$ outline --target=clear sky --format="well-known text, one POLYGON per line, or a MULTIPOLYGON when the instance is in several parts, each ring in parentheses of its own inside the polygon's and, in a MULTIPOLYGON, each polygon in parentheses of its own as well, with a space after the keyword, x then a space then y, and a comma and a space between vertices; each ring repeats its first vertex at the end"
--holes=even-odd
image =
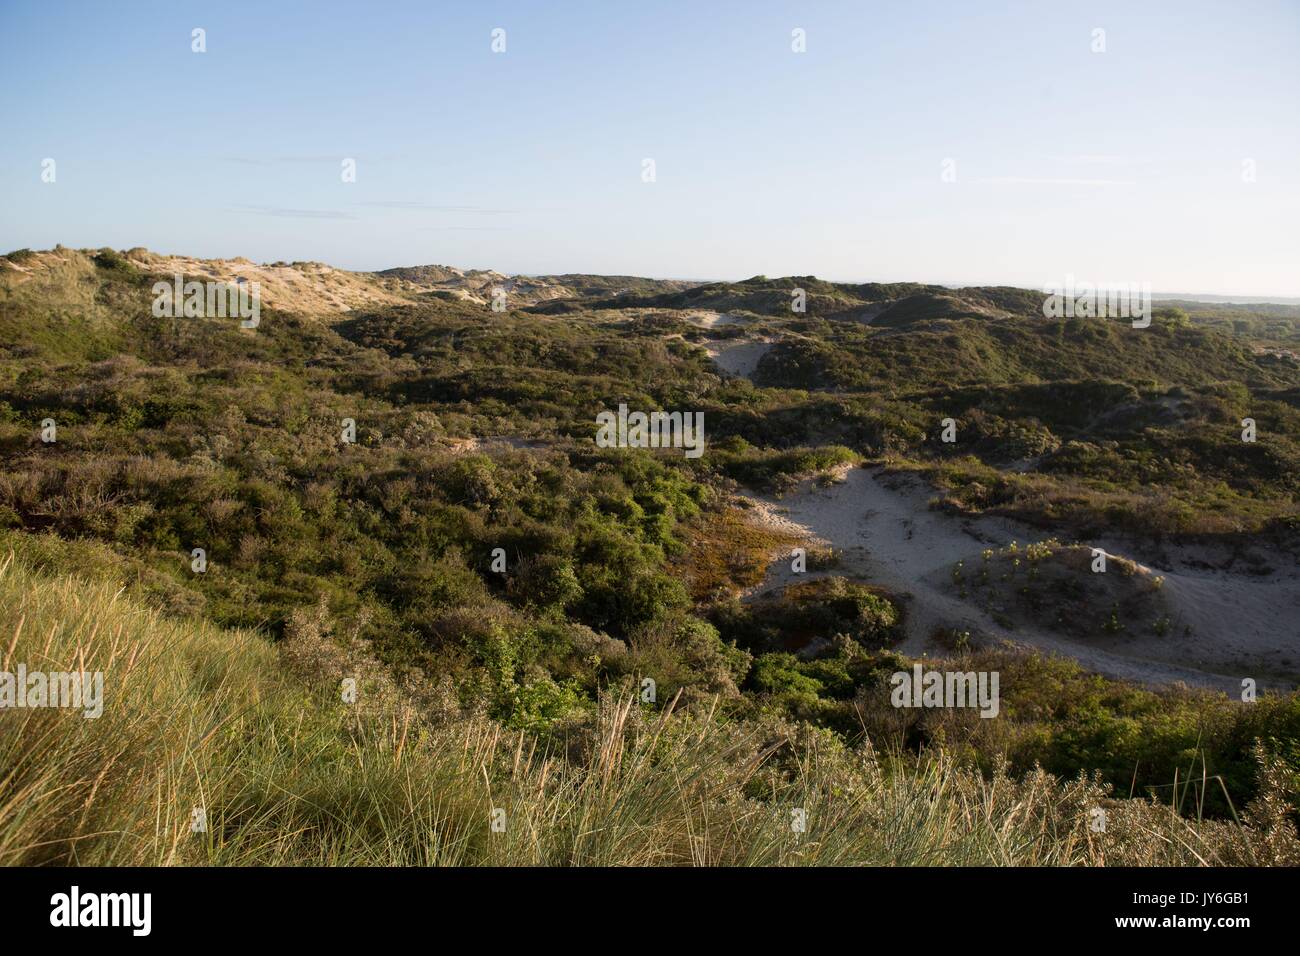
POLYGON ((0 0, 0 249, 107 246, 262 261, 315 259, 353 270, 430 263, 531 273, 583 272, 722 279, 808 274, 841 281, 906 280, 1042 286, 1063 281, 1150 282, 1156 291, 1300 296, 1300 1, 1036 2, 765 2, 593 0, 589 2, 84 2, 0 0), (191 52, 193 28, 206 30, 206 53, 191 52), (792 52, 793 29, 806 30, 806 53, 792 52), (492 52, 492 29, 505 29, 506 52, 492 52), (342 182, 343 159, 356 159, 356 182, 342 182), (55 182, 41 182, 44 159, 55 159, 55 182), (656 182, 642 181, 645 158, 654 159, 656 182))

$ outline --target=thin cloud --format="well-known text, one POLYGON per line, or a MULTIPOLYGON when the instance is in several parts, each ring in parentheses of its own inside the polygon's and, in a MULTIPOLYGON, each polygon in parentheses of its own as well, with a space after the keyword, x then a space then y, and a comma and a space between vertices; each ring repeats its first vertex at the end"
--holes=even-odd
POLYGON ((1066 186, 1114 186, 1137 185, 1136 181, 1132 180, 1074 178, 1047 178, 1009 176, 978 179, 974 181, 983 184, 1006 185, 1043 185, 1066 186))
POLYGON ((355 204, 362 206, 391 209, 480 214, 486 215, 509 214, 517 212, 517 210, 492 208, 469 205, 441 205, 418 201, 387 200, 389 201, 368 201, 355 204))
POLYGON ((318 156, 285 156, 273 157, 229 156, 223 157, 223 161, 245 165, 268 166, 283 164, 339 163, 344 158, 342 155, 318 156))
POLYGON ((281 218, 308 219, 349 220, 355 221, 357 217, 348 213, 336 210, 315 210, 287 208, 268 206, 246 205, 240 204, 237 208, 259 215, 281 218))
POLYGON ((1131 162, 1127 157, 1107 154, 1078 154, 1061 157, 1062 161, 1070 163, 1097 165, 1122 165, 1131 162))

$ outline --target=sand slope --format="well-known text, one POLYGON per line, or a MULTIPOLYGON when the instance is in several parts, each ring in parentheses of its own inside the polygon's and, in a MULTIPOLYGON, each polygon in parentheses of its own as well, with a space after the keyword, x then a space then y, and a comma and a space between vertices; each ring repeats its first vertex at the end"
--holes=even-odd
MULTIPOLYGON (((1243 677, 1252 677, 1260 687, 1293 686, 1300 673, 1300 581, 1293 567, 1280 569, 1269 578, 1179 566, 1162 571, 1174 626, 1164 637, 1144 633, 1079 641, 1042 628, 1002 627, 978 607, 957 597, 947 585, 952 567, 959 559, 974 565, 983 549, 1040 540, 1047 535, 1003 519, 954 517, 927 507, 933 491, 913 478, 873 468, 851 470, 840 484, 821 489, 808 480, 782 501, 747 494, 755 519, 800 535, 805 540, 843 550, 842 566, 832 573, 856 575, 901 595, 907 612, 907 636, 900 650, 915 655, 940 652, 929 637, 937 627, 957 627, 993 640, 1006 640, 1069 656, 1098 673, 1148 683, 1184 682, 1239 694, 1243 677)), ((764 590, 805 577, 792 575, 784 555, 770 566, 764 590)), ((1092 543, 1116 555, 1124 555, 1123 544, 1111 541, 1092 543)), ((1199 556, 1186 554, 1189 564, 1199 556)))
POLYGON ((705 347, 710 357, 721 370, 728 374, 739 377, 751 378, 761 359, 773 346, 771 342, 757 341, 733 341, 706 342, 705 347))

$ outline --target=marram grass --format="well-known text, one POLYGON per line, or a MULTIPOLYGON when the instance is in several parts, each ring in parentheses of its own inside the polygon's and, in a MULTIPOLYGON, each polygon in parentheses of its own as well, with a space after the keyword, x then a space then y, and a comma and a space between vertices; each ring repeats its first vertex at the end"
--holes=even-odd
POLYGON ((1040 771, 1017 781, 1000 772, 986 779, 937 752, 907 757, 846 748, 824 733, 783 723, 725 723, 708 713, 651 710, 612 695, 602 700, 596 718, 564 735, 541 739, 476 716, 431 720, 373 666, 350 662, 300 615, 279 652, 260 634, 170 617, 144 606, 111 583, 39 571, 19 553, 0 557, 0 668, 104 672, 104 711, 97 720, 63 708, 0 710, 0 862, 10 865, 1222 865, 1296 863, 1297 837, 1263 767, 1262 796, 1240 822, 1192 821, 1148 800, 1112 800, 1095 780, 1060 781, 1040 771), (358 674, 359 697, 349 705, 338 692, 339 678, 358 674), (1091 828, 1098 807, 1107 814, 1104 833, 1091 828), (207 825, 194 828, 196 808, 207 825))

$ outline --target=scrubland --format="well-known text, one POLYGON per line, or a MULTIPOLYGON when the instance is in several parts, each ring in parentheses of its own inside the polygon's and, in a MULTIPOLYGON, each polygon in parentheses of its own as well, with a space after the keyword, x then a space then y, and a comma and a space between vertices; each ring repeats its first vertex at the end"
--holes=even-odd
POLYGON ((1164 613, 1153 570, 1120 594, 1062 584, 1094 538, 1147 554, 1218 554, 1213 573, 1282 581, 1297 565, 1300 366, 1289 352, 1300 318, 1284 310, 1163 308, 1143 333, 1106 320, 1046 320, 1026 290, 830 284, 807 277, 706 285, 570 276, 538 280, 504 313, 483 304, 483 275, 410 269, 372 277, 301 264, 261 267, 282 278, 254 331, 227 319, 155 318, 149 307, 161 260, 149 253, 59 249, 0 259, 0 646, 6 661, 105 672, 104 716, 52 710, 0 711, 0 859, 7 863, 418 864, 1294 864, 1300 791, 1300 658, 1270 658, 1258 700, 1153 680, 1104 678, 1072 658, 989 637, 1041 629, 1082 645, 1114 640, 1109 624, 1157 628, 1164 613), (1060 544, 1022 600, 1001 579, 1013 557, 1002 549, 944 574, 978 626, 925 628, 927 662, 1003 673, 1001 716, 891 708, 886 679, 924 652, 910 635, 928 612, 865 561, 812 546, 808 578, 772 586, 770 570, 802 542, 798 531, 755 521, 749 502, 799 494, 808 478, 832 485, 863 461, 929 485, 943 520, 1015 520, 1060 544), (595 412, 619 405, 703 411, 708 442, 704 456, 594 447, 595 412), (769 347, 738 375, 717 367, 709 351, 761 342, 769 347), (807 314, 788 312, 793 284, 809 291, 807 314), (958 443, 937 440, 943 417, 957 422, 958 443), (1257 422, 1258 441, 1240 440, 1245 417, 1257 422), (339 441, 344 419, 355 421, 356 443, 339 441))

